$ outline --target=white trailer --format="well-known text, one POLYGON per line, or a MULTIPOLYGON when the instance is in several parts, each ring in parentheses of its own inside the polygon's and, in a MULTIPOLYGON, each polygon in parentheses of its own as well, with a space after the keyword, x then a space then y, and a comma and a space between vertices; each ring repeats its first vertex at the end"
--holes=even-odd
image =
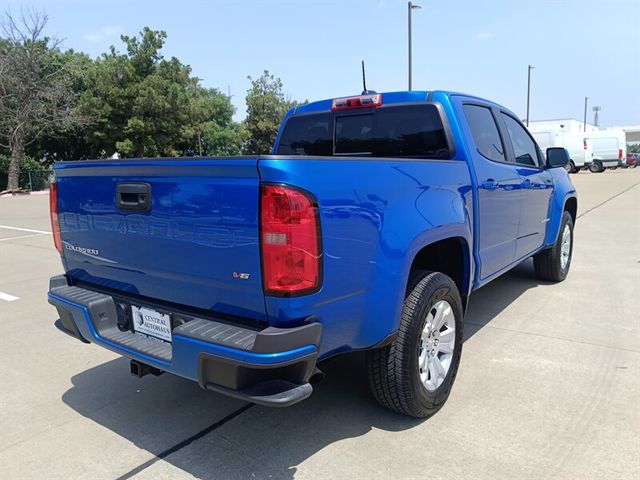
POLYGON ((593 146, 593 162, 589 169, 593 172, 601 173, 605 168, 616 168, 622 165, 626 160, 627 151, 626 144, 626 136, 624 131, 620 129, 610 129, 594 132, 587 132, 588 138, 590 138, 593 146))
POLYGON ((570 173, 576 173, 582 169, 589 167, 593 160, 593 155, 592 142, 587 136, 589 133, 580 132, 572 133, 565 131, 563 127, 550 125, 533 125, 528 128, 532 135, 540 147, 544 151, 551 147, 562 147, 568 150, 571 160, 567 168, 570 173))

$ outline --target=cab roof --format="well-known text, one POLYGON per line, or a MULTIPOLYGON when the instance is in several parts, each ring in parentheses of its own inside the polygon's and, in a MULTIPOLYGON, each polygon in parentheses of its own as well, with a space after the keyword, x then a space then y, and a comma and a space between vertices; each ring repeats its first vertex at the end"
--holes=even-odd
MULTIPOLYGON (((450 91, 424 91, 406 91, 384 92, 376 92, 381 94, 383 99, 383 105, 423 102, 427 101, 430 95, 437 96, 435 94, 449 96, 458 95, 477 99, 504 108, 494 103, 482 98, 462 93, 450 91)), ((299 105, 290 110, 287 116, 326 111, 331 111, 334 98, 321 100, 312 102, 303 105, 299 105)), ((348 96, 335 98, 357 97, 362 94, 357 94, 348 96)))

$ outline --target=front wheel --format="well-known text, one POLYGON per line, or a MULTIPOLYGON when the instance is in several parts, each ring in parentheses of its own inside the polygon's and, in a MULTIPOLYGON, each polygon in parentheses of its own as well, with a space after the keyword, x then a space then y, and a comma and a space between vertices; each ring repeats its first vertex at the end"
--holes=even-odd
POLYGON ((568 274, 571 263, 573 246, 573 219, 568 211, 564 211, 558 237, 555 243, 552 247, 540 252, 533 257, 535 273, 540 279, 548 281, 559 282, 564 280, 568 274))
POLYGON ((373 395, 382 406, 411 417, 426 418, 437 412, 445 402, 451 390, 461 357, 463 314, 461 298, 455 283, 446 275, 436 272, 418 271, 412 277, 402 311, 398 336, 392 344, 367 352, 366 360, 369 382, 373 395))
POLYGON ((570 162, 565 165, 565 169, 567 172, 568 173, 575 173, 575 165, 573 161, 571 160, 570 162))

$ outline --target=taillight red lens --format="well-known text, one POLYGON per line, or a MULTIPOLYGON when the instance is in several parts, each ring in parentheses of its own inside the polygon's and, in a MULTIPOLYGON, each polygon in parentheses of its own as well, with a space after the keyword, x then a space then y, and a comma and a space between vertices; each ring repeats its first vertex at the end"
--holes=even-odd
POLYGON ((263 272, 264 294, 278 296, 291 296, 311 293, 318 290, 321 284, 321 253, 318 208, 314 198, 308 193, 293 187, 280 185, 263 185, 261 191, 261 241, 263 272))
POLYGON ((583 139, 583 146, 584 150, 587 150, 587 140, 585 139, 583 139))
POLYGON ((621 149, 619 149, 618 159, 621 161, 623 158, 623 150, 621 149))
POLYGON ((59 223, 58 202, 57 187, 57 183, 50 183, 50 214, 52 231, 55 248, 57 249, 60 254, 62 254, 62 245, 60 229, 59 223))

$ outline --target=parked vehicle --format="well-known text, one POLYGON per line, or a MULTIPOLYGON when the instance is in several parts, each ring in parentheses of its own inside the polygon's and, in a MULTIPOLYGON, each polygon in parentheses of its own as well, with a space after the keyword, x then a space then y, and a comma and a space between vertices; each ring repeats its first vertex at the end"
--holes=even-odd
POLYGON ((551 147, 561 147, 566 148, 570 156, 570 162, 567 166, 568 173, 576 173, 583 169, 588 168, 593 160, 593 150, 591 140, 587 138, 585 133, 572 133, 566 132, 561 128, 555 128, 530 126, 529 130, 541 149, 545 150, 551 147))
POLYGON ((593 162, 590 167, 590 171, 594 173, 601 173, 607 168, 615 169, 622 165, 626 158, 626 138, 624 130, 601 130, 603 131, 587 132, 588 138, 591 139, 593 147, 593 162))
POLYGON ((632 153, 628 153, 627 155, 626 162, 626 166, 630 168, 635 168, 637 165, 637 154, 632 153))
POLYGON ((548 148, 546 158, 521 122, 508 110, 487 100, 455 93, 414 91, 364 95, 320 101, 296 107, 286 115, 270 156, 99 160, 56 163, 51 193, 51 215, 54 241, 66 273, 50 279, 49 301, 59 312, 58 328, 84 342, 93 342, 131 359, 131 373, 137 376, 166 371, 197 381, 201 387, 262 405, 287 406, 309 397, 319 362, 344 352, 366 348, 367 373, 373 394, 382 405, 407 415, 423 418, 436 412, 447 399, 458 369, 463 341, 463 317, 471 293, 531 256, 539 279, 564 281, 571 264, 577 196, 564 168, 570 159, 565 148, 548 148))

